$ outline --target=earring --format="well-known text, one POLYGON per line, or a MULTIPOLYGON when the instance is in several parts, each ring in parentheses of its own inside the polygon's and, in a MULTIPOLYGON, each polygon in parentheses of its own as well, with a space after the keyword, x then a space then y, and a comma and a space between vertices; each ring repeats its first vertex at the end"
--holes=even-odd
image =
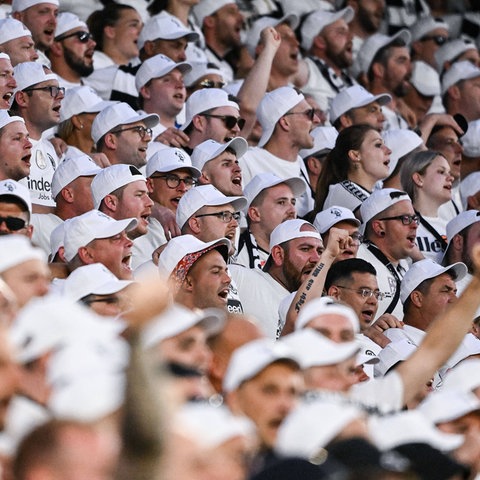
POLYGON ((80 129, 83 129, 84 128, 84 124, 82 122, 80 125, 80 129))
POLYGON ((385 237, 385 233, 386 232, 382 231, 380 232, 379 233, 380 238, 381 237, 385 237))

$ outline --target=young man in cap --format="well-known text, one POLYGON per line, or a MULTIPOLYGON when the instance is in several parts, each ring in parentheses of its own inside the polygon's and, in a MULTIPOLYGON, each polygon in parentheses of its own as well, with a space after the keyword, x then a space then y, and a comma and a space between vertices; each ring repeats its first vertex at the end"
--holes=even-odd
POLYGON ((17 85, 14 75, 13 68, 8 54, 0 52, 0 71, 1 75, 0 80, 0 110, 6 110, 10 109, 10 100, 14 93, 15 89, 17 85))
POLYGON ((391 101, 391 96, 387 94, 373 95, 360 85, 354 85, 338 93, 333 99, 330 106, 330 121, 339 132, 348 126, 360 124, 368 124, 380 132, 383 130, 385 118, 382 111, 382 107, 391 101))
POLYGON ((410 33, 406 30, 401 30, 391 37, 380 33, 374 34, 364 42, 358 54, 355 69, 358 73, 360 83, 366 87, 373 95, 388 94, 392 97, 392 101, 383 110, 386 120, 384 129, 406 128, 410 125, 415 128, 416 122, 412 114, 401 101, 407 90, 407 79, 410 73, 410 55, 408 47, 411 39, 410 33))
POLYGON ((181 148, 187 146, 188 138, 178 127, 177 117, 183 109, 186 99, 186 91, 183 78, 185 74, 191 71, 191 64, 184 62, 176 63, 163 54, 159 54, 144 61, 136 74, 135 83, 139 96, 141 108, 147 113, 156 113, 161 119, 159 124, 154 130, 153 138, 157 141, 181 148))
POLYGON ((116 220, 122 220, 134 217, 137 221, 135 228, 129 230, 128 234, 129 238, 134 239, 146 234, 148 230, 148 222, 154 202, 150 199, 145 177, 135 167, 130 165, 118 164, 103 169, 96 175, 91 184, 91 188, 94 208, 99 210, 116 220))
POLYGON ((64 88, 60 87, 56 76, 47 68, 36 62, 24 62, 17 65, 14 69, 17 85, 11 111, 23 118, 33 145, 31 156, 31 169, 28 178, 24 181, 31 193, 35 213, 47 213, 51 211, 55 204, 51 194, 51 183, 54 172, 60 162, 60 158, 53 145, 49 140, 42 138, 44 132, 58 124, 60 120, 61 101, 64 96, 64 88))
POLYGON ((440 19, 435 18, 431 16, 427 16, 418 19, 411 27, 410 31, 412 35, 411 48, 412 61, 421 61, 425 63, 436 70, 437 68, 437 63, 435 59, 435 53, 440 47, 448 42, 449 38, 449 32, 450 28, 448 24, 440 19))
POLYGON ((32 211, 32 206, 29 191, 25 186, 13 180, 2 180, 0 183, 0 216, 1 220, 0 227, 0 235, 17 234, 24 235, 31 239, 33 232, 33 225, 30 224, 32 211))
POLYGON ((364 236, 367 241, 360 246, 357 256, 371 263, 377 272, 378 285, 384 297, 379 303, 375 319, 385 313, 390 313, 400 320, 403 316, 403 310, 400 298, 400 286, 401 280, 408 269, 407 258, 418 258, 419 253, 416 244, 416 233, 419 222, 410 199, 406 193, 395 189, 382 189, 374 192, 360 207, 360 212, 363 222, 364 236))
POLYGON ((239 106, 226 91, 219 89, 211 88, 213 89, 202 89, 193 93, 188 99, 186 103, 186 113, 185 122, 181 128, 189 138, 188 146, 186 150, 190 155, 194 148, 204 141, 211 139, 224 144, 240 134, 245 122, 240 116, 240 111, 239 106))
POLYGON ((242 196, 242 180, 241 169, 239 165, 239 159, 246 153, 248 146, 246 140, 241 137, 237 137, 223 144, 217 142, 213 140, 207 140, 196 146, 192 153, 192 164, 202 172, 198 182, 204 185, 211 184, 227 196, 242 196))
POLYGON ((447 239, 448 243, 442 263, 445 266, 453 264, 457 262, 463 262, 467 267, 468 272, 463 278, 457 281, 457 289, 460 294, 472 279, 474 271, 473 254, 474 245, 480 240, 480 214, 478 210, 468 210, 461 213, 447 224, 447 239))
POLYGON ((81 266, 96 263, 101 263, 106 267, 118 278, 122 280, 130 280, 132 276, 132 270, 130 264, 132 242, 126 234, 137 226, 137 220, 133 218, 117 221, 97 210, 91 210, 84 214, 76 217, 65 223, 64 238, 64 257, 71 272, 81 266))
POLYGON ((352 49, 352 36, 349 29, 349 22, 354 18, 354 12, 351 7, 347 7, 337 12, 328 12, 320 9, 312 12, 304 20, 301 27, 302 47, 308 54, 304 61, 303 71, 305 71, 295 83, 301 89, 312 96, 324 112, 329 110, 328 100, 334 98, 336 94, 348 87, 353 85, 354 81, 346 71, 353 64, 352 49))
POLYGON ((18 181, 30 175, 31 163, 31 152, 32 144, 29 139, 29 135, 23 118, 16 116, 10 116, 6 110, 0 110, 0 155, 3 161, 0 165, 0 179, 4 180, 9 179, 18 181))
POLYGON ((257 268, 262 269, 270 254, 270 235, 277 226, 284 221, 296 218, 296 211, 295 207, 297 198, 305 192, 306 186, 302 179, 296 178, 282 179, 271 173, 266 172, 258 174, 245 186, 244 193, 248 201, 246 210, 247 228, 241 235, 239 241, 239 254, 236 262, 249 268, 257 268))
POLYGON ((160 118, 155 114, 138 114, 127 103, 116 103, 102 110, 95 118, 92 124, 91 135, 97 151, 105 154, 112 165, 122 164, 131 165, 139 169, 146 164, 147 147, 152 138, 152 128, 158 124, 160 118))
POLYGON ((234 71, 231 65, 225 58, 227 54, 241 46, 241 31, 243 27, 244 19, 237 4, 230 0, 209 0, 194 6, 193 11, 198 23, 201 28, 205 38, 207 61, 217 64, 221 69, 224 77, 227 83, 233 81, 234 77, 234 71))
MULTIPOLYGON (((195 185, 201 173, 198 169, 192 166, 190 158, 183 150, 167 147, 153 154, 148 161, 146 168, 147 186, 151 200, 156 203, 154 207, 168 211, 173 217, 174 221, 179 202, 183 195, 195 185)), ((134 242, 132 263, 133 269, 143 263, 151 260, 154 250, 167 242, 166 233, 163 225, 155 218, 151 216, 148 221, 148 229, 147 234, 139 238, 134 242)))
POLYGON ((50 246, 51 234, 54 228, 66 220, 83 214, 93 208, 93 202, 91 192, 91 184, 94 176, 102 170, 95 164, 91 158, 86 155, 67 157, 59 166, 53 175, 51 189, 53 197, 55 201, 55 207, 52 213, 45 214, 37 213, 32 216, 32 223, 35 227, 34 231, 33 242, 44 250, 47 254, 50 253, 50 246))
MULTIPOLYGON (((302 177, 306 179, 308 175, 303 161, 299 156, 299 151, 304 148, 312 148, 314 143, 310 132, 319 122, 319 118, 300 92, 291 87, 281 87, 265 95, 257 110, 257 116, 263 130, 258 146, 250 149, 240 161, 244 183, 248 183, 256 174, 266 172, 273 172, 281 178, 302 177)), ((300 215, 304 215, 313 208, 313 199, 308 191, 299 200, 296 211, 300 215)))
POLYGON ((169 278, 172 283, 173 298, 178 303, 188 308, 214 308, 227 309, 230 280, 226 262, 228 258, 230 248, 230 241, 224 237, 208 242, 204 242, 188 234, 176 237, 169 241, 159 257, 158 265, 161 274, 169 278))
POLYGON ((51 46, 54 40, 59 4, 59 0, 12 0, 12 17, 22 22, 30 31, 33 39, 35 43, 35 47, 41 57, 42 62, 49 66, 49 61, 45 54, 46 50, 51 46))
POLYGON ((34 61, 39 57, 34 47, 34 42, 31 33, 23 23, 12 18, 7 18, 0 21, 0 52, 8 54, 13 66, 25 61, 34 61))
POLYGON ((67 89, 82 85, 82 78, 90 75, 94 71, 93 60, 93 54, 96 43, 91 35, 85 22, 81 21, 77 16, 69 12, 63 12, 58 15, 54 41, 49 48, 46 53, 50 60, 52 71, 57 74, 60 85, 67 89))

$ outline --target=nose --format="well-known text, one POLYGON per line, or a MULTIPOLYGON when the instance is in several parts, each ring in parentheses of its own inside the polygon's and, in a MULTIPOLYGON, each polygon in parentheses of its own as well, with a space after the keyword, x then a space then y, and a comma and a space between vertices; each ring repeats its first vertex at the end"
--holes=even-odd
POLYGON ((390 150, 384 143, 383 149, 384 147, 384 151, 386 155, 390 155, 392 152, 391 148, 390 150))
POLYGON ((454 143, 454 148, 455 152, 459 153, 463 153, 464 149, 461 143, 457 142, 454 143))
POLYGON ((181 192, 185 192, 187 191, 187 187, 185 181, 181 180, 178 185, 176 189, 177 191, 181 192))
POLYGON ((224 273, 222 281, 224 284, 229 285, 231 282, 231 278, 227 270, 225 270, 224 273))
POLYGON ((146 207, 150 207, 153 206, 154 202, 153 201, 147 193, 145 196, 145 198, 144 203, 146 207))
POLYGON ((27 137, 26 136, 25 146, 24 144, 24 149, 30 149, 32 148, 32 144, 29 138, 27 137))
POLYGON ((5 219, 0 219, 0 232, 6 233, 10 233, 10 231, 7 226, 6 223, 5 219))

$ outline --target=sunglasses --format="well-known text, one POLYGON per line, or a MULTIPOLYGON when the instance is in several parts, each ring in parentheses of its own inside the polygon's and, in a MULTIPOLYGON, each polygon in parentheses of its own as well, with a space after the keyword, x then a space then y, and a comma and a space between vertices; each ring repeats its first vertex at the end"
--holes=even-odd
POLYGON ((432 41, 438 46, 442 46, 443 45, 448 41, 448 37, 443 36, 439 35, 434 35, 432 36, 426 36, 421 39, 422 42, 431 40, 432 41))
POLYGON ((228 115, 220 115, 208 114, 204 113, 200 115, 209 118, 217 118, 222 120, 227 128, 231 130, 232 129, 237 125, 238 125, 239 129, 242 130, 245 124, 246 120, 242 118, 228 115))
POLYGON ((67 35, 61 36, 55 39, 56 41, 60 41, 73 37, 77 37, 78 41, 82 43, 86 43, 91 39, 93 39, 93 35, 89 32, 83 31, 78 31, 67 35))
POLYGON ((26 221, 22 219, 17 217, 13 217, 9 216, 10 217, 0 217, 0 224, 5 223, 6 226, 8 230, 13 231, 17 231, 22 229, 26 227, 27 225, 26 221))
POLYGON ((290 115, 294 115, 298 114, 307 116, 308 119, 312 121, 313 121, 314 118, 316 114, 316 110, 313 108, 307 110, 298 112, 288 112, 284 114, 285 116, 290 115))
POLYGON ((224 87, 226 83, 222 82, 216 82, 212 80, 206 79, 201 82, 198 85, 203 88, 216 88, 220 89, 224 87))

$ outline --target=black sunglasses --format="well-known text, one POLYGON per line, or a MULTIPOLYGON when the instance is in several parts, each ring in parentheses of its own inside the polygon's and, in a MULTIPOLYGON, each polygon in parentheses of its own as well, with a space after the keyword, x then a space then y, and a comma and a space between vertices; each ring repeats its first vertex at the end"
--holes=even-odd
POLYGON ((9 217, 0 217, 0 223, 1 225, 4 221, 8 230, 13 231, 17 231, 22 229, 26 227, 27 225, 26 221, 22 219, 21 218, 8 216, 9 217))
POLYGON ((241 130, 242 130, 245 124, 246 120, 242 118, 228 115, 217 115, 203 113, 199 115, 209 118, 217 118, 222 120, 227 128, 229 129, 233 129, 237 124, 239 128, 241 130))
POLYGON ((306 115, 309 120, 313 121, 314 118, 316 114, 316 110, 313 108, 307 110, 298 112, 288 112, 284 114, 285 116, 290 115, 295 115, 297 114, 306 115))
POLYGON ((439 35, 433 35, 431 36, 426 36, 422 38, 421 39, 422 42, 432 40, 436 45, 441 46, 445 44, 448 40, 448 37, 443 36, 439 35))
POLYGON ((66 35, 58 37, 54 40, 59 41, 60 41, 73 37, 77 37, 78 41, 82 43, 87 43, 90 39, 94 39, 91 33, 86 31, 78 31, 73 33, 66 35))
POLYGON ((217 82, 213 80, 206 79, 204 80, 198 84, 200 87, 207 88, 218 88, 220 89, 224 87, 225 85, 225 83, 220 81, 218 82, 217 82))

